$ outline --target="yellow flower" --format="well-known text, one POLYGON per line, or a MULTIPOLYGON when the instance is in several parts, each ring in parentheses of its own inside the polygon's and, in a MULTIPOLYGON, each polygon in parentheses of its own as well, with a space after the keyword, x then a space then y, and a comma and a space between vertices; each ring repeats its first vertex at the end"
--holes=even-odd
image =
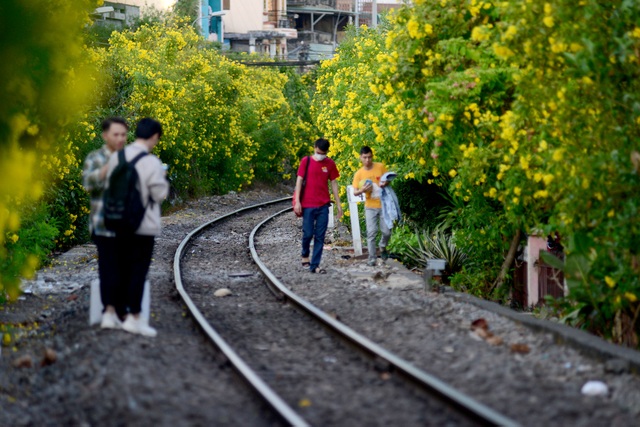
POLYGON ((607 214, 608 217, 611 218, 615 216, 615 212, 612 208, 607 214))
POLYGON ((615 280, 609 276, 605 276, 605 281, 607 285, 611 288, 614 288, 616 284, 615 280))
POLYGON ((449 174, 449 176, 453 178, 454 177, 457 175, 457 171, 455 169, 451 169, 448 174, 449 174))
POLYGON ((546 16, 543 20, 544 25, 545 25, 550 28, 554 26, 554 21, 553 17, 549 16, 546 16))
POLYGON ((473 28, 471 35, 472 40, 480 42, 489 39, 489 34, 486 30, 486 27, 482 26, 478 26, 473 28))
POLYGON ((505 40, 509 40, 513 38, 517 33, 517 27, 513 25, 512 25, 508 27, 506 33, 505 31, 504 38, 505 40))
POLYGON ((630 292, 625 292, 624 296, 631 302, 636 302, 637 300, 637 299, 636 295, 630 292))
POLYGON ((420 30, 420 26, 418 22, 413 18, 411 18, 407 24, 407 29, 410 37, 414 39, 418 39, 421 35, 420 30))
POLYGON ((521 194, 521 188, 517 186, 515 186, 513 191, 516 196, 522 195, 521 194))
POLYGON ((489 196, 493 198, 495 198, 497 195, 497 189, 493 187, 489 190, 489 196))
POLYGON ((16 234, 12 234, 10 238, 10 239, 14 244, 19 240, 19 236, 16 234))
POLYGON ((553 154, 553 160, 558 162, 562 160, 563 158, 563 150, 561 149, 556 149, 553 154))

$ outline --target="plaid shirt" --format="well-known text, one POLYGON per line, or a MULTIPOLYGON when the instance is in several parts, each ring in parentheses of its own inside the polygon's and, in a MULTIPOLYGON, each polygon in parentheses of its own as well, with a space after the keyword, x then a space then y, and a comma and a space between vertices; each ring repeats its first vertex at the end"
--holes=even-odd
POLYGON ((102 209, 103 205, 103 198, 102 198, 106 180, 100 179, 100 170, 108 161, 112 153, 106 145, 101 148, 93 151, 88 155, 85 161, 83 171, 83 185, 90 195, 91 203, 91 208, 89 226, 90 232, 100 236, 115 237, 115 233, 105 229, 102 209))

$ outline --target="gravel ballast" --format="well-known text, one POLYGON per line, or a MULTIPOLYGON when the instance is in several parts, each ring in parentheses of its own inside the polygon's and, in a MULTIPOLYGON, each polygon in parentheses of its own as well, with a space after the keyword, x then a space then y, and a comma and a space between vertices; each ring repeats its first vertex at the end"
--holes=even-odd
MULTIPOLYGON (((277 425, 271 411, 251 393, 199 331, 179 299, 173 282, 172 263, 177 245, 191 229, 228 211, 290 194, 288 190, 257 189, 246 193, 201 199, 164 218, 165 229, 156 244, 150 275, 152 302, 152 325, 159 330, 155 340, 88 326, 89 285, 97 276, 94 246, 84 245, 58 257, 52 266, 40 271, 37 280, 26 284, 33 292, 0 310, 0 322, 10 325, 17 334, 0 355, 0 425, 277 425), (15 367, 21 359, 31 356, 32 366, 15 367), (55 361, 44 359, 45 348, 55 352, 55 361)), ((640 382, 624 359, 588 357, 570 345, 557 345, 555 334, 525 327, 520 323, 450 295, 425 292, 420 279, 393 261, 371 268, 334 243, 344 238, 344 232, 330 232, 322 264, 329 274, 315 276, 300 268, 300 220, 287 213, 257 236, 260 253, 268 267, 297 293, 386 348, 482 402, 525 425, 637 425, 640 420, 640 382), (603 381, 610 389, 606 396, 583 396, 580 389, 589 380, 603 381), (472 330, 471 323, 483 318, 488 328, 472 330)), ((235 318, 231 315, 224 317, 231 329, 244 327, 260 316, 235 318)), ((343 425, 341 419, 319 417, 314 424, 343 425)), ((242 292, 227 300, 242 305, 242 292)), ((254 290, 273 300, 264 304, 278 304, 270 293, 254 290)), ((272 347, 262 346, 258 351, 268 357, 272 347)), ((266 308, 260 315, 271 316, 266 308)), ((272 356, 279 356, 274 346, 272 356)))

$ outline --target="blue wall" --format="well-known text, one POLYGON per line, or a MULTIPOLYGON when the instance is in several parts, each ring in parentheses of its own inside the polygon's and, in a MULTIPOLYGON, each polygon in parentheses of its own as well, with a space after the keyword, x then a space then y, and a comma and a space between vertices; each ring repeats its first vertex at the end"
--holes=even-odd
POLYGON ((222 10, 222 0, 201 0, 201 9, 200 14, 202 18, 200 22, 203 37, 208 38, 210 33, 215 33, 218 37, 218 41, 222 42, 222 18, 218 16, 209 17, 210 13, 218 12, 222 10))

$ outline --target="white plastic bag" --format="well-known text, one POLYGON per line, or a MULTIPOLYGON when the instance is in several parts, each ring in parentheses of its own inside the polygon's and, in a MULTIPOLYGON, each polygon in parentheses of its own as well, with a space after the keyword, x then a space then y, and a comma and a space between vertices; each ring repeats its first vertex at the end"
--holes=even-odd
MULTIPOLYGON (((91 296, 90 301, 89 324, 91 325, 100 324, 102 317, 102 313, 103 307, 100 294, 100 288, 99 279, 94 279, 91 283, 91 296)), ((150 316, 150 284, 148 280, 144 283, 144 289, 141 307, 141 318, 145 320, 148 324, 150 316)))

